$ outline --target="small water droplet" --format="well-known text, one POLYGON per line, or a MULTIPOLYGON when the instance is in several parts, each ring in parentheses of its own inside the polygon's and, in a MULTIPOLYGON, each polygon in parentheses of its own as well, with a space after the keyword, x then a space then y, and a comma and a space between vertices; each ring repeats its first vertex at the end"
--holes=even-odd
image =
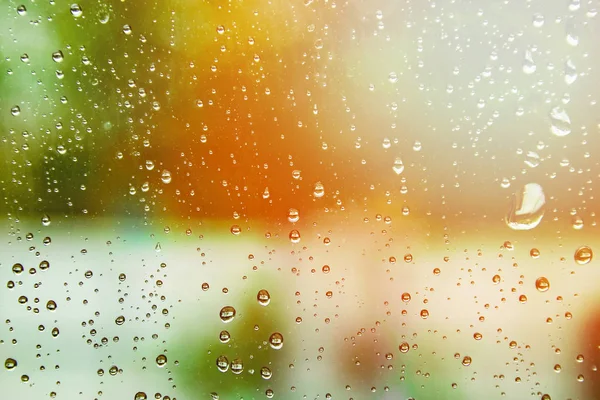
POLYGON ((410 349, 410 347, 408 343, 406 342, 402 342, 399 346, 399 351, 402 353, 407 353, 410 349))
POLYGON ((234 235, 239 235, 241 232, 241 228, 237 225, 232 225, 230 229, 230 232, 234 235))
POLYGON ((544 20, 545 22, 544 16, 541 14, 537 13, 533 15, 533 20, 532 22, 534 27, 539 28, 541 28, 544 24, 544 20))
POLYGON ((21 110, 19 106, 17 105, 16 105, 11 108, 11 114, 12 116, 16 116, 20 115, 21 110))
POLYGON ((24 16, 28 13, 27 12, 25 5, 19 5, 17 8, 17 12, 20 16, 24 16))

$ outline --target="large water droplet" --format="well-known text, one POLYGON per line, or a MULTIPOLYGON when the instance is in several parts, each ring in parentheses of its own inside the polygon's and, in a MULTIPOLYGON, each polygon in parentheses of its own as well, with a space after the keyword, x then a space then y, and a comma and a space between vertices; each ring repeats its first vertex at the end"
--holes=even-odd
POLYGON ((533 183, 528 183, 520 191, 514 194, 510 209, 505 218, 506 225, 515 230, 527 230, 532 229, 539 225, 542 219, 544 214, 545 196, 542 188, 539 184, 533 183))
POLYGON ((169 170, 163 170, 161 175, 161 179, 163 183, 168 184, 172 181, 172 176, 169 170))
POLYGON ((223 322, 228 323, 232 321, 235 317, 236 315, 236 311, 234 307, 230 306, 224 306, 220 311, 220 318, 223 322))
POLYGON ((72 4, 70 8, 70 11, 73 16, 77 18, 81 16, 82 14, 82 9, 79 4, 72 4))
POLYGON ((298 222, 299 218, 299 212, 297 209, 291 208, 290 208, 288 212, 288 220, 293 223, 298 222))
POLYGON ((399 157, 397 157, 394 162, 393 167, 393 171, 398 175, 400 175, 404 170, 404 165, 402 161, 399 157))
POLYGON ((241 359, 237 358, 232 361, 230 366, 231 368, 232 373, 237 374, 241 374, 243 371, 244 367, 243 363, 241 359))
POLYGON ((259 304, 263 306, 267 306, 270 302, 271 297, 268 291, 264 289, 260 289, 257 295, 257 300, 259 304))
POLYGON ((593 257, 593 253, 592 249, 588 246, 581 246, 575 251, 574 258, 575 262, 580 265, 584 265, 589 263, 592 259, 593 257))
POLYGON ((536 70, 536 65, 534 61, 533 62, 533 57, 531 52, 530 50, 526 50, 523 64, 522 68, 524 73, 527 74, 531 74, 535 72, 536 70))
POLYGON ((284 339, 282 334, 278 332, 274 332, 269 338, 269 342, 271 347, 274 349, 278 350, 282 348, 284 339))
POLYGON ((292 230, 289 234, 289 238, 292 243, 296 243, 295 244, 300 242, 301 238, 300 232, 297 230, 292 230))
POLYGON ((229 368, 229 362, 227 357, 223 355, 222 355, 218 357, 216 361, 217 369, 221 372, 227 372, 229 368))
POLYGON ((557 106, 552 109, 549 115, 551 124, 551 132, 555 135, 560 137, 568 135, 571 131, 571 121, 569 116, 566 111, 562 108, 557 106))
POLYGON ((313 193, 315 198, 320 198, 324 196, 324 187, 322 183, 321 182, 317 182, 314 187, 314 193, 313 193))
POLYGON ((42 215, 41 221, 43 226, 49 226, 51 224, 51 220, 49 216, 46 213, 43 217, 42 215))
POLYGON ((12 358, 7 358, 5 361, 5 367, 7 370, 11 370, 17 367, 17 363, 18 364, 16 360, 12 358))
POLYGON ((547 278, 545 277, 540 277, 536 280, 535 285, 537 290, 541 292, 545 292, 550 289, 550 284, 547 278))
POLYGON ((158 355, 156 359, 156 363, 158 367, 163 367, 166 365, 167 361, 167 357, 163 354, 159 355, 158 355))

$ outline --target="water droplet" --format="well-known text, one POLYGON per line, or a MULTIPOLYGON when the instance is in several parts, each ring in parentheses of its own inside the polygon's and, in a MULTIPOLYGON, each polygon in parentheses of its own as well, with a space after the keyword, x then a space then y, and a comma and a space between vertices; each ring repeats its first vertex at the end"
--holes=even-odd
POLYGON ((536 280, 535 285, 537 290, 541 292, 545 292, 549 290, 550 286, 550 284, 547 278, 545 277, 540 277, 536 280))
POLYGON ((129 24, 125 24, 123 27, 123 31, 126 35, 130 35, 132 33, 132 29, 130 25, 129 24))
POLYGON ((172 181, 172 177, 170 171, 166 170, 163 170, 161 174, 161 179, 163 183, 168 184, 172 181))
POLYGON ((55 311, 57 309, 57 305, 55 301, 51 300, 49 300, 46 305, 46 308, 50 311, 55 311))
POLYGON ((216 30, 219 35, 220 35, 224 34, 225 30, 224 26, 222 25, 218 25, 216 30))
POLYGON ((396 83, 398 81, 398 77, 396 73, 394 72, 390 72, 388 76, 388 80, 392 83, 396 83))
POLYGON ((271 347, 274 349, 278 350, 282 348, 284 339, 282 334, 278 332, 274 332, 269 338, 269 342, 271 347))
POLYGON ((520 191, 514 194, 510 209, 505 218, 506 225, 515 230, 529 230, 534 228, 539 225, 544 215, 545 196, 542 188, 539 184, 533 183, 528 183, 520 191))
POLYGON ((301 238, 301 236, 298 230, 292 230, 289 234, 289 238, 292 243, 296 244, 300 242, 301 238))
POLYGON ((125 321, 125 317, 123 316, 119 316, 115 319, 115 323, 120 326, 121 325, 123 325, 125 321))
POLYGON ((217 358, 216 362, 217 368, 220 372, 227 372, 229 368, 229 361, 227 357, 223 355, 221 355, 217 358))
POLYGON ((219 333, 219 339, 221 343, 226 343, 230 341, 231 336, 229 332, 225 330, 224 330, 219 333))
POLYGON ((236 310, 234 307, 230 306, 224 306, 220 311, 220 318, 224 323, 228 323, 232 321, 235 318, 236 314, 236 310))
POLYGON ((573 83, 574 83, 578 76, 575 64, 573 62, 571 59, 568 59, 565 64, 564 77, 565 83, 569 85, 573 83))
POLYGON ((291 208, 290 208, 288 212, 288 220, 293 223, 298 222, 299 218, 299 212, 297 209, 291 208))
POLYGON ((81 16, 83 12, 82 13, 82 9, 79 4, 72 4, 70 8, 70 11, 73 16, 77 18, 81 16))
POLYGON ((19 106, 17 105, 16 105, 11 108, 11 114, 12 116, 16 116, 20 115, 21 110, 19 106))
POLYGON ((411 295, 408 293, 406 292, 401 295, 401 300, 405 303, 409 303, 411 300, 411 295))
POLYGON ((314 187, 314 193, 313 193, 315 198, 319 198, 323 197, 325 192, 323 184, 321 182, 317 182, 314 187))
POLYGON ((422 143, 419 141, 415 141, 413 145, 413 150, 417 152, 421 151, 422 149, 422 143))
POLYGON ((42 225, 45 226, 49 226, 51 224, 51 220, 49 216, 48 215, 44 215, 41 219, 42 225))
POLYGON ((571 131, 571 121, 569 116, 563 108, 556 106, 550 112, 549 116, 551 124, 551 132, 555 135, 560 137, 568 135, 571 131))
POLYGON ((470 356, 465 356, 462 361, 462 365, 465 366, 470 366, 472 362, 472 360, 470 356))
POLYGON ((235 358, 231 363, 231 369, 232 373, 237 374, 235 375, 240 374, 243 372, 244 366, 242 360, 238 358, 235 358))
POLYGON ((156 363, 158 367, 163 367, 166 365, 167 361, 167 357, 163 354, 159 355, 158 355, 156 359, 156 363))
POLYGON ((391 143, 390 139, 386 137, 386 138, 383 139, 382 146, 385 149, 389 149, 391 147, 391 143))
POLYGON ((576 215, 572 217, 572 224, 573 228, 577 230, 581 230, 584 226, 584 224, 583 220, 580 216, 576 215))
POLYGON ((237 225, 232 225, 230 229, 230 232, 234 235, 239 235, 241 232, 241 228, 237 225))
POLYGON ((533 26, 537 28, 541 28, 544 24, 544 17, 542 14, 536 13, 533 17, 533 26))
POLYGON ((270 379, 272 376, 272 371, 267 367, 262 367, 260 373, 262 378, 266 380, 270 379))
POLYGON ((25 5, 19 5, 17 8, 17 13, 21 16, 22 16, 26 15, 27 11, 25 5))
POLYGON ((402 161, 399 157, 397 157, 394 162, 393 167, 393 171, 398 175, 400 175, 404 170, 404 165, 402 161))
POLYGON ((524 73, 527 74, 531 74, 535 72, 536 70, 536 64, 534 63, 532 54, 530 50, 526 50, 524 62, 522 68, 524 73))
POLYGON ((12 268, 13 273, 17 274, 17 275, 22 273, 24 270, 24 269, 23 265, 19 263, 15 263, 12 268))
POLYGON ((264 289, 260 289, 257 295, 257 300, 259 304, 263 306, 267 306, 270 302, 271 299, 268 291, 264 289))
POLYGON ((593 257, 593 253, 592 249, 588 246, 581 246, 575 251, 574 258, 575 262, 580 265, 584 265, 589 263, 592 259, 593 257))
POLYGON ((399 351, 402 353, 407 353, 410 349, 410 347, 408 343, 406 342, 402 342, 399 346, 399 351))
POLYGON ((17 367, 17 362, 15 359, 11 358, 7 358, 5 361, 5 367, 7 370, 11 370, 17 367))
POLYGON ((540 254, 540 251, 536 248, 532 248, 530 251, 530 256, 535 259, 539 258, 540 254))
POLYGON ((429 316, 429 311, 426 309, 422 309, 420 313, 421 318, 423 319, 427 319, 429 316))
POLYGON ((98 19, 101 24, 106 24, 109 22, 110 18, 110 13, 106 10, 100 10, 98 14, 98 19))
POLYGON ((147 400, 147 396, 145 392, 137 392, 134 397, 134 400, 147 400))

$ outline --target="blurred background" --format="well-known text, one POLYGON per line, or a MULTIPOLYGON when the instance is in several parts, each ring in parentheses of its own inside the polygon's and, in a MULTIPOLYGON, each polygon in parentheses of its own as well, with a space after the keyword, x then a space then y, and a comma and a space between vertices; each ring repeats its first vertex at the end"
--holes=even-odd
POLYGON ((600 309, 597 223, 600 133, 598 105, 600 55, 595 50, 600 31, 597 0, 571 0, 514 2, 358 0, 245 0, 211 1, 81 0, 78 4, 56 0, 0 0, 0 208, 4 238, 0 243, 0 317, 1 385, 9 397, 76 399, 411 399, 600 399, 600 309))

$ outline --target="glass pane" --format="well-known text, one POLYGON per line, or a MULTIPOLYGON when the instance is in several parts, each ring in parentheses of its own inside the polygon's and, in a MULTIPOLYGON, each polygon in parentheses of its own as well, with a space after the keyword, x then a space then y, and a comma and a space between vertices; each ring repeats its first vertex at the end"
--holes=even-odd
POLYGON ((600 56, 595 50, 600 32, 597 1, 556 1, 240 0, 216 1, 82 0, 77 4, 51 0, 0 1, 0 153, 0 207, 3 238, 0 242, 0 361, 4 361, 0 384, 7 398, 42 399, 501 399, 594 399, 600 392, 598 376, 600 314, 597 211, 599 130, 600 56))

